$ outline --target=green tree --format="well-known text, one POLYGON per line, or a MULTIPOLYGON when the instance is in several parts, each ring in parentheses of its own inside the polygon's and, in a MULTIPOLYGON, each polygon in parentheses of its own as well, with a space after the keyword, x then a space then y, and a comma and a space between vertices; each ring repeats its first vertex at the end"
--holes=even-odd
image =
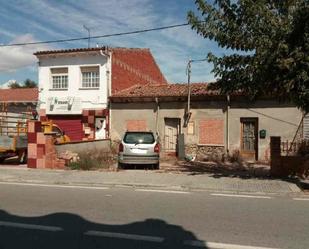
POLYGON ((37 83, 36 82, 29 79, 26 79, 23 84, 23 87, 26 88, 36 88, 37 87, 37 83))
POLYGON ((14 89, 21 88, 21 86, 18 82, 14 81, 16 82, 13 82, 9 84, 9 88, 14 89))
POLYGON ((35 88, 37 87, 37 83, 36 82, 29 79, 27 79, 22 83, 24 84, 21 84, 16 81, 11 83, 9 86, 11 89, 24 88, 35 88))
POLYGON ((197 33, 208 39, 216 41, 220 47, 229 49, 233 52, 223 56, 219 56, 209 53, 208 60, 214 64, 213 72, 218 79, 216 86, 224 93, 231 93, 237 91, 243 91, 254 97, 263 95, 274 96, 279 99, 294 102, 298 107, 307 112, 309 111, 309 0, 215 0, 212 5, 202 0, 196 0, 197 11, 188 11, 188 20, 197 33))

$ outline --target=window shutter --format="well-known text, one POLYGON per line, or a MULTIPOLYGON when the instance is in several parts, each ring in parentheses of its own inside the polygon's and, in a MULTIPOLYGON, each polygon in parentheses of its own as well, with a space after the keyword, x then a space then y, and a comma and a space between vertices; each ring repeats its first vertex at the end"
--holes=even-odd
POLYGON ((92 66, 88 67, 81 67, 81 71, 82 73, 89 72, 99 72, 99 67, 97 66, 92 66))
POLYGON ((51 68, 51 73, 54 74, 67 74, 68 72, 68 68, 51 68))

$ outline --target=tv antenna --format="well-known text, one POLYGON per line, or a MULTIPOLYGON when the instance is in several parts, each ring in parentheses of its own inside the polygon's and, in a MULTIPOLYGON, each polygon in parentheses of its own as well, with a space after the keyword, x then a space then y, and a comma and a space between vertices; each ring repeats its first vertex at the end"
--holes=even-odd
POLYGON ((87 29, 88 35, 88 48, 90 48, 90 28, 89 28, 85 25, 83 25, 83 27, 86 31, 87 29))

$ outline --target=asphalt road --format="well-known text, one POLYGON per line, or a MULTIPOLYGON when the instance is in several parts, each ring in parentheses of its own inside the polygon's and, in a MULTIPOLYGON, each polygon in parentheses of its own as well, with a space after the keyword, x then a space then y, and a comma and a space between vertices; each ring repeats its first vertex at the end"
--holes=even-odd
POLYGON ((0 249, 17 248, 68 248, 180 248, 194 248, 251 249, 286 248, 309 249, 309 197, 275 196, 242 195, 206 192, 186 192, 149 189, 89 187, 11 184, 1 183, 0 188, 0 249))

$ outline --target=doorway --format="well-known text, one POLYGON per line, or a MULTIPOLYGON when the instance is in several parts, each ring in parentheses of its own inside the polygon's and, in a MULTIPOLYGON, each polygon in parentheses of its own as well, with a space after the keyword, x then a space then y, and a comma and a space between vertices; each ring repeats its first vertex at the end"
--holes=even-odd
POLYGON ((105 139, 106 137, 106 122, 105 118, 99 117, 101 118, 96 117, 95 120, 95 139, 97 140, 101 139, 105 139))
POLYGON ((176 155, 177 145, 178 135, 180 132, 180 119, 178 118, 165 118, 165 125, 164 144, 164 148, 166 152, 171 153, 175 153, 176 155))
POLYGON ((240 144, 241 151, 241 155, 244 159, 249 160, 258 160, 258 118, 242 118, 240 119, 241 125, 241 146, 240 144))

